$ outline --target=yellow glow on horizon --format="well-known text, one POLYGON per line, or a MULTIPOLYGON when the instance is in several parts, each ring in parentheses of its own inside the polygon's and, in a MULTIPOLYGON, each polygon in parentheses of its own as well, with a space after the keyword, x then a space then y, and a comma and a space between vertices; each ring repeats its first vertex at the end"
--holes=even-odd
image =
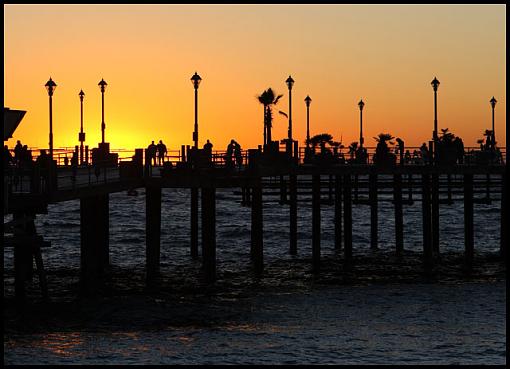
POLYGON ((106 140, 114 148, 146 147, 152 141, 163 140, 170 150, 179 150, 182 143, 191 145, 194 120, 194 93, 190 78, 196 70, 203 79, 199 89, 199 145, 211 140, 215 150, 225 149, 232 137, 246 149, 262 143, 262 107, 255 97, 269 87, 284 96, 274 110, 273 139, 287 137, 287 121, 277 110, 288 112, 288 92, 285 81, 290 73, 296 82, 292 91, 293 135, 303 145, 306 134, 306 94, 311 96, 310 127, 311 135, 328 132, 346 145, 359 138, 359 98, 364 99, 363 126, 366 146, 375 146, 374 136, 383 131, 403 138, 407 146, 417 146, 431 138, 433 125, 433 92, 429 82, 436 76, 441 82, 438 92, 438 128, 445 128, 462 137, 466 146, 475 146, 485 129, 491 129, 490 97, 496 96, 496 136, 500 147, 506 143, 506 10, 504 5, 403 5, 395 6, 371 5, 4 5, 4 103, 7 107, 28 111, 9 145, 20 139, 31 146, 48 147, 48 97, 44 86, 50 75, 58 85, 53 98, 54 147, 77 146, 80 123, 79 90, 84 90, 84 128, 88 145, 92 148, 101 140, 101 94, 97 84, 103 77, 107 82, 105 97, 106 140), (60 19, 53 27, 47 27, 47 18, 60 19))

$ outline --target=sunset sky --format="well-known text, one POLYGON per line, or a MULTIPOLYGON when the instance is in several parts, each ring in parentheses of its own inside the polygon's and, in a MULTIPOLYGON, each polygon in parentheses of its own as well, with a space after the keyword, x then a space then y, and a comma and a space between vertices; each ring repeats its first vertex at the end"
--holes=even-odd
MULTIPOLYGON (((364 99, 363 125, 366 146, 375 146, 374 136, 384 131, 403 138, 407 145, 418 145, 431 138, 433 126, 433 91, 430 83, 435 76, 439 79, 438 102, 438 128, 445 128, 462 137, 466 146, 475 146, 485 129, 491 129, 491 96, 496 97, 496 138, 500 146, 505 145, 506 97, 506 5, 120 5, 4 5, 4 106, 28 112, 9 144, 11 148, 18 139, 32 147, 48 147, 49 118, 47 93, 44 85, 50 77, 58 84, 53 100, 54 147, 77 146, 80 123, 79 89, 85 91, 84 123, 88 146, 95 147, 101 138, 101 95, 98 83, 103 77, 108 84, 105 95, 106 140, 114 148, 146 147, 151 141, 162 139, 170 149, 178 149, 181 144, 192 144, 194 117, 194 93, 190 78, 196 70, 203 79, 199 89, 199 146, 209 138, 217 149, 224 149, 232 137, 244 148, 255 147, 263 141, 263 108, 255 97, 269 87, 284 95, 278 108, 288 113, 288 91, 285 82, 290 73, 295 81, 292 93, 294 138, 302 144, 306 136, 306 109, 304 97, 311 95, 310 128, 312 135, 327 132, 346 145, 359 138, 359 99, 364 99)), ((273 139, 286 138, 288 123, 284 115, 274 114, 273 139)))

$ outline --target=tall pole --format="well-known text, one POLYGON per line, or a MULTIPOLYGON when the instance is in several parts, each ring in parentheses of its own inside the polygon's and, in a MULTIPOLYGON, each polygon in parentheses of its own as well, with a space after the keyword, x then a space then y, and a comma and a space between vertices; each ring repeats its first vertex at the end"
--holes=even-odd
MULTIPOLYGON (((437 120, 437 90, 440 83, 437 79, 436 76, 431 83, 432 87, 433 85, 434 95, 434 127, 433 136, 434 146, 436 145, 437 139, 438 141, 437 120)), ((435 151, 435 146, 434 148, 435 151)))
POLYGON ((104 89, 101 90, 102 96, 102 122, 101 126, 102 134, 102 143, 106 142, 105 141, 105 130, 104 113, 104 89))
POLYGON ((289 142, 292 142, 292 97, 291 93, 292 89, 290 87, 289 90, 289 125, 288 134, 289 142))
POLYGON ((80 118, 81 116, 80 123, 81 121, 80 128, 80 133, 79 137, 80 145, 80 163, 81 165, 84 161, 84 144, 85 138, 83 130, 83 104, 84 92, 81 90, 79 94, 80 100, 80 108, 81 106, 80 113, 80 118))
POLYGON ((362 98, 358 104, 360 111, 360 140, 359 138, 360 144, 360 148, 363 148, 364 138, 363 140, 362 117, 362 112, 365 104, 364 103, 362 98))
POLYGON ((106 143, 105 142, 105 130, 104 111, 104 98, 105 86, 107 85, 106 80, 105 82, 103 78, 98 84, 100 87, 102 95, 102 122, 101 126, 102 136, 102 144, 106 143))
POLYGON ((307 95, 305 99, 305 101, 307 109, 307 133, 306 146, 308 152, 310 148, 309 146, 310 144, 310 140, 309 123, 309 109, 312 99, 307 95))
POLYGON ((492 108, 492 139, 494 146, 496 142, 495 139, 495 108, 497 101, 493 96, 491 100, 490 101, 492 108))
POLYGON ((194 145, 195 149, 198 149, 198 87, 199 86, 195 87, 195 115, 194 134, 194 145))
POLYGON ((53 141, 52 122, 52 94, 50 94, 49 99, 49 123, 50 127, 49 136, 49 145, 50 157, 53 162, 53 141))

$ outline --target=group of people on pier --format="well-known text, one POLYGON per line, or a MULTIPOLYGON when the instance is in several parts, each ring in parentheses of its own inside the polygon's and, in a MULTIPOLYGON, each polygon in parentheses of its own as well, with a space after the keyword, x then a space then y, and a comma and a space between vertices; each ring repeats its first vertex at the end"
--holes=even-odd
POLYGON ((163 165, 165 156, 168 152, 165 144, 161 139, 157 145, 152 141, 148 146, 146 150, 146 164, 155 166, 158 165, 160 166, 163 165))

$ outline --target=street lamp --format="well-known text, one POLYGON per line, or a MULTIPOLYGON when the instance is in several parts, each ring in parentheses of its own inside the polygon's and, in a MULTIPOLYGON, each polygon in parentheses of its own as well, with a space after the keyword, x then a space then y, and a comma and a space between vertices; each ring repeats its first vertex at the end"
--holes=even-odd
POLYGON ((306 104, 307 110, 307 137, 306 142, 307 152, 309 149, 310 141, 309 122, 309 108, 312 100, 307 94, 307 96, 304 100, 306 104))
POLYGON ((101 126, 102 136, 102 144, 106 143, 105 142, 105 131, 104 112, 104 96, 105 88, 107 85, 106 80, 105 82, 103 78, 98 84, 100 87, 100 88, 102 95, 102 122, 101 126))
POLYGON ((291 97, 291 93, 294 82, 294 81, 290 75, 286 81, 287 87, 288 85, 289 95, 289 122, 288 133, 289 145, 293 144, 292 143, 292 112, 291 97))
POLYGON ((362 122, 362 112, 365 104, 361 98, 358 104, 360 111, 360 148, 364 147, 363 146, 364 141, 363 137, 362 122))
POLYGON ((85 134, 83 131, 83 101, 85 94, 82 89, 81 91, 80 89, 79 95, 81 108, 81 122, 79 135, 80 147, 80 164, 83 164, 84 158, 84 148, 85 134))
POLYGON ((492 108, 492 139, 494 146, 496 142, 495 139, 495 108, 497 101, 493 96, 491 100, 490 101, 492 108))
POLYGON ((202 79, 196 72, 195 73, 191 78, 192 83, 194 87, 195 93, 195 120, 193 136, 194 145, 195 149, 198 149, 198 88, 202 79))
POLYGON ((49 145, 50 157, 52 161, 53 159, 53 141, 52 120, 52 98, 54 91, 55 90, 57 86, 55 82, 50 78, 45 85, 46 88, 48 93, 49 99, 49 145))
POLYGON ((437 90, 440 83, 437 79, 436 77, 432 80, 431 85, 433 86, 434 94, 434 126, 433 137, 433 141, 436 142, 438 138, 437 127, 437 90))

